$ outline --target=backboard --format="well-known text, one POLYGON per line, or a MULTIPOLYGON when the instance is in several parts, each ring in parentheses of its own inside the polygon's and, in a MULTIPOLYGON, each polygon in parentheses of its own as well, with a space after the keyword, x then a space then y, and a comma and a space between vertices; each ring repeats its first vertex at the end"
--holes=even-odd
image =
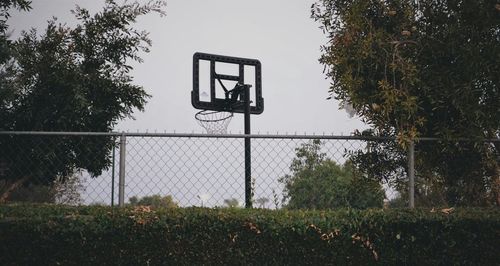
POLYGON ((239 113, 244 113, 244 105, 242 93, 244 85, 250 87, 250 114, 261 114, 264 109, 264 101, 262 95, 261 64, 258 60, 202 53, 195 53, 193 56, 193 88, 191 94, 191 99, 193 107, 204 110, 223 111, 239 113))

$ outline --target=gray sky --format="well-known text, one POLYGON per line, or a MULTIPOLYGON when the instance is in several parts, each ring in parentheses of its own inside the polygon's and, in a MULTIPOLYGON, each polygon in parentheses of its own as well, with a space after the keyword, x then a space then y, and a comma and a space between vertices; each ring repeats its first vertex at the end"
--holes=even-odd
MULTIPOLYGON (((142 17, 136 27, 148 31, 153 42, 151 53, 143 55, 144 63, 135 66, 133 74, 136 83, 144 86, 152 97, 147 105, 144 113, 135 112, 136 120, 122 121, 116 130, 172 132, 203 132, 201 127, 195 122, 194 115, 197 111, 191 106, 190 93, 192 86, 192 55, 196 52, 202 52, 258 59, 262 64, 263 96, 265 100, 264 114, 252 116, 252 133, 317 133, 349 134, 355 129, 361 129, 367 127, 356 118, 349 118, 345 111, 338 109, 338 102, 331 100, 327 100, 329 84, 323 73, 323 66, 317 62, 320 55, 320 46, 327 41, 317 23, 310 19, 310 7, 314 0, 169 0, 166 10, 167 16, 162 18, 157 15, 149 15, 142 17)), ((33 10, 28 13, 15 14, 9 22, 16 34, 31 27, 44 28, 47 20, 54 16, 68 25, 75 25, 75 20, 70 11, 76 4, 94 11, 98 11, 104 1, 90 0, 35 0, 32 4, 33 10)), ((236 113, 228 129, 233 133, 243 132, 243 115, 236 113)))

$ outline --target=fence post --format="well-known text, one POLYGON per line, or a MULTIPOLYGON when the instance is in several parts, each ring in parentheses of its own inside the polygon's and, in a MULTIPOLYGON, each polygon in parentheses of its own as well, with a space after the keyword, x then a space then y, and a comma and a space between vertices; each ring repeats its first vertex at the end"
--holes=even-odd
POLYGON ((119 169, 119 185, 118 183, 119 189, 119 200, 118 204, 120 208, 124 206, 124 200, 125 180, 125 166, 126 146, 126 137, 124 132, 123 131, 120 137, 120 148, 119 169))
POLYGON ((408 153, 408 167, 409 187, 409 207, 414 209, 415 205, 414 199, 415 173, 415 168, 414 170, 415 164, 414 151, 415 147, 413 139, 409 144, 408 153))
POLYGON ((114 206, 115 188, 115 163, 116 153, 115 155, 116 147, 116 139, 117 138, 113 137, 113 141, 112 156, 112 173, 111 192, 111 204, 112 208, 114 206))

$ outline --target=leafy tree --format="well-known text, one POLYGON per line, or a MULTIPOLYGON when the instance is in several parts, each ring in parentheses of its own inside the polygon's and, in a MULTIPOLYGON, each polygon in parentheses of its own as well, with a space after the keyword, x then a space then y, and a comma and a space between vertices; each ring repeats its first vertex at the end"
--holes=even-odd
POLYGON ((59 204, 74 205, 79 205, 83 203, 83 200, 80 194, 85 191, 84 183, 86 180, 81 174, 81 172, 75 172, 72 176, 68 177, 63 181, 56 179, 52 185, 50 186, 54 194, 54 202, 59 204))
POLYGON ((309 143, 303 144, 298 148, 296 148, 296 158, 292 161, 291 168, 292 174, 284 176, 279 180, 285 185, 284 192, 284 201, 288 201, 287 208, 296 209, 328 209, 344 207, 360 208, 383 207, 384 191, 378 182, 360 176, 352 164, 348 162, 342 166, 327 158, 325 153, 321 153, 321 142, 318 140, 314 140, 309 143))
POLYGON ((63 183, 56 179, 53 184, 45 185, 38 185, 32 184, 21 187, 11 193, 9 200, 13 202, 25 202, 48 203, 54 203, 70 205, 78 205, 82 203, 81 192, 85 191, 85 187, 83 185, 84 179, 76 173, 70 177, 63 183))
POLYGON ((150 206, 156 208, 177 208, 178 204, 174 201, 171 195, 168 195, 163 197, 160 195, 153 195, 151 196, 145 196, 141 198, 140 199, 135 196, 129 198, 130 205, 135 206, 150 206))
MULTIPOLYGON (((31 8, 31 1, 21 0, 2 0, 0 3, 0 63, 4 68, 6 63, 11 57, 11 40, 9 40, 8 31, 8 26, 7 21, 10 17, 10 9, 14 8, 15 9, 21 11, 29 11, 31 8)), ((0 70, 2 74, 5 74, 5 69, 3 68, 0 70)))
POLYGON ((327 68, 327 76, 333 81, 330 90, 331 96, 352 107, 365 123, 372 126, 374 135, 396 136, 400 145, 390 142, 373 142, 371 153, 360 152, 353 158, 362 168, 371 169, 374 178, 390 180, 397 187, 402 187, 401 171, 406 144, 419 136, 439 137, 442 141, 417 143, 417 166, 419 176, 431 189, 442 192, 449 204, 471 204, 482 205, 495 203, 500 206, 500 142, 484 142, 480 140, 500 136, 500 40, 500 4, 495 0, 462 0, 440 1, 388 0, 379 1, 359 0, 350 1, 338 0, 321 0, 312 6, 312 18, 320 22, 330 41, 322 48, 323 54, 319 61, 327 68), (468 138, 475 141, 457 141, 458 138, 468 138))
MULTIPOLYGON (((29 11, 31 8, 31 1, 19 0, 8 1, 10 0, 4 0, 0 2, 0 113, 3 113, 7 111, 8 103, 7 101, 12 99, 14 95, 14 89, 8 84, 13 75, 13 71, 12 52, 12 40, 9 39, 9 27, 7 22, 10 17, 10 10, 15 9, 21 11, 29 11)), ((0 122, 0 130, 3 128, 0 122)))
POLYGON ((231 199, 225 199, 224 202, 225 205, 230 208, 235 208, 240 207, 240 201, 239 203, 238 199, 234 198, 229 198, 231 199))
MULTIPOLYGON (((54 19, 48 22, 48 26, 41 35, 34 29, 23 33, 18 40, 5 43, 10 58, 1 62, 2 68, 0 99, 0 130, 19 131, 88 131, 107 132, 112 130, 119 120, 130 117, 134 109, 143 110, 148 95, 143 87, 135 84, 131 75, 131 61, 142 62, 139 52, 148 52, 151 44, 147 32, 135 29, 131 26, 139 16, 154 12, 163 14, 164 1, 150 1, 145 4, 131 3, 117 4, 111 0, 106 0, 103 10, 93 15, 87 10, 77 6, 73 13, 80 23, 74 29, 59 23, 54 19)), ((0 178, 10 183, 0 197, 0 202, 6 200, 11 192, 21 185, 40 184, 51 184, 56 178, 63 182, 78 169, 85 169, 95 178, 111 164, 110 151, 115 143, 111 137, 43 137, 1 136, 0 141, 0 164, 6 165, 7 169, 0 178)), ((4 1, 4 8, 15 7, 27 9, 25 1, 4 1)))
POLYGON ((255 201, 255 203, 257 203, 260 209, 261 208, 265 208, 266 204, 270 201, 269 198, 265 197, 260 197, 262 198, 257 198, 255 201))
MULTIPOLYGON (((39 185, 31 184, 20 187, 11 193, 8 199, 13 202, 48 203, 54 203, 70 205, 78 205, 82 203, 81 193, 86 190, 83 184, 86 180, 78 173, 76 173, 69 177, 63 182, 57 179, 51 184, 46 185, 40 184, 39 185)), ((5 180, 0 180, 0 188, 5 187, 5 180)))

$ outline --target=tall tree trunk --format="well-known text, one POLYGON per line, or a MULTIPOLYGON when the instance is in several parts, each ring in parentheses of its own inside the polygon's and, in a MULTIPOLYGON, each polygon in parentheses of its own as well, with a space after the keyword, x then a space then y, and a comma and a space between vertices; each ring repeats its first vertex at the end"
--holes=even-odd
POLYGON ((5 203, 9 197, 11 193, 24 184, 29 178, 29 176, 26 176, 22 178, 17 180, 16 180, 10 184, 8 184, 6 185, 7 189, 1 194, 0 199, 0 204, 5 203))

